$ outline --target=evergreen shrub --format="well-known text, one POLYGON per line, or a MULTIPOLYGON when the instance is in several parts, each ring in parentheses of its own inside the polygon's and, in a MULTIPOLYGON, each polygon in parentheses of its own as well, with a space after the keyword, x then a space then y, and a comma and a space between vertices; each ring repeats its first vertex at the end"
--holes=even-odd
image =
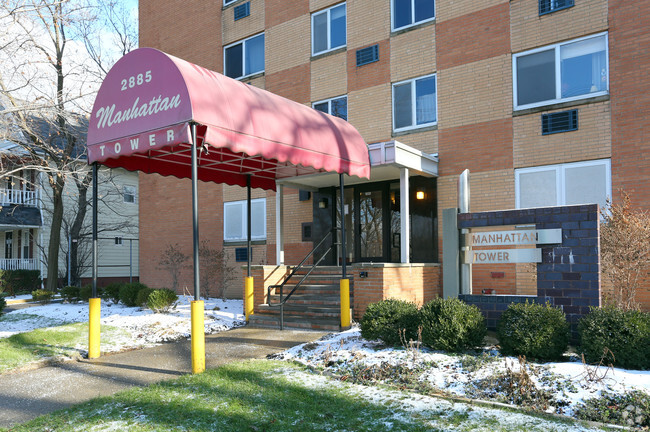
POLYGON ((164 313, 168 312, 172 308, 174 308, 178 300, 178 295, 174 291, 170 289, 165 288, 163 289, 155 289, 149 294, 147 302, 147 306, 152 310, 157 313, 164 313))
POLYGON ((146 285, 138 282, 134 282, 125 284, 121 287, 119 293, 120 301, 126 306, 130 307, 134 307, 138 306, 137 299, 139 291, 144 288, 148 288, 146 285))
POLYGON ((542 360, 555 360, 561 358, 567 348, 569 340, 569 327, 564 312, 558 308, 552 307, 548 302, 544 305, 526 302, 511 304, 501 317, 497 325, 497 334, 501 348, 501 353, 505 355, 523 355, 527 357, 542 360))
POLYGON ((420 310, 420 321, 422 328, 422 344, 433 349, 457 352, 477 347, 481 345, 487 331, 483 315, 476 306, 469 305, 456 298, 436 298, 423 306, 420 310))
POLYGON ((369 304, 360 323, 362 337, 369 340, 379 339, 387 345, 394 346, 401 345, 400 334, 403 328, 406 340, 417 340, 417 336, 419 323, 418 310, 417 306, 413 303, 401 300, 393 299, 388 299, 373 304, 369 304))
POLYGON ((602 360, 604 364, 612 364, 619 367, 630 369, 650 369, 650 313, 633 310, 624 311, 613 306, 598 308, 592 308, 589 314, 585 316, 579 321, 578 330, 581 342, 581 351, 584 355, 587 362, 597 364, 602 360), (612 352, 605 354, 605 348, 612 352))
POLYGON ((116 283, 112 283, 103 288, 102 297, 105 300, 110 301, 116 304, 120 301, 120 290, 125 283, 121 283, 117 282, 116 283))
POLYGON ((32 298, 33 301, 37 301, 43 304, 46 304, 50 302, 54 296, 54 292, 49 291, 45 290, 38 289, 31 292, 32 298))
POLYGON ((80 288, 75 286, 67 286, 60 289, 60 293, 64 301, 71 303, 75 303, 80 301, 80 288))
POLYGON ((146 286, 145 288, 141 288, 138 292, 136 298, 136 305, 143 308, 147 306, 149 295, 155 290, 146 286))

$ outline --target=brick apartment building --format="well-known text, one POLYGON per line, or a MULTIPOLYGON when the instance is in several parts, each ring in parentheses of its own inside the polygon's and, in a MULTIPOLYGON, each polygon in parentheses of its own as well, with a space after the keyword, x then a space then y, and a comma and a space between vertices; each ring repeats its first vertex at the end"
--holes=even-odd
MULTIPOLYGON (((420 302, 440 293, 440 233, 443 208, 456 207, 458 174, 470 169, 471 211, 483 211, 596 202, 602 205, 621 188, 628 192, 636 205, 650 210, 650 160, 646 138, 650 129, 650 18, 650 3, 615 0, 199 0, 140 0, 140 47, 152 47, 306 105, 349 120, 381 160, 391 148, 418 156, 418 163, 375 172, 370 181, 351 183, 345 191, 348 259, 353 265, 356 317, 365 307, 364 303, 399 294, 420 302), (410 174, 410 247, 405 255, 400 222, 400 172, 410 174), (419 162, 435 165, 434 169, 418 170, 419 162)), ((159 253, 166 244, 178 243, 189 254, 191 250, 191 181, 155 175, 140 175, 140 279, 153 287, 168 284, 166 274, 158 266, 159 253)), ((284 264, 296 264, 335 223, 335 183, 313 181, 310 190, 284 187, 284 264)), ((245 243, 245 190, 239 187, 200 183, 200 238, 227 250, 232 258, 245 243)), ((253 190, 253 263, 276 265, 276 193, 253 190)), ((474 286, 489 287, 501 294, 534 294, 534 275, 529 264, 474 267, 474 286)), ((646 308, 650 307, 650 290, 638 293, 646 308)), ((239 281, 227 295, 242 295, 239 281)), ((182 283, 191 287, 191 272, 188 268, 182 283)), ((333 255, 324 262, 333 265, 338 261, 333 255)))

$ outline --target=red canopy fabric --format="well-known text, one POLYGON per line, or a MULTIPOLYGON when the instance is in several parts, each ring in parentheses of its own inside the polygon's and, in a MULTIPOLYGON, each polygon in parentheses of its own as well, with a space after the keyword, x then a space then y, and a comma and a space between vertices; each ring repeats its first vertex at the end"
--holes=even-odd
POLYGON ((98 93, 90 120, 87 141, 89 163, 98 162, 104 165, 182 178, 191 178, 191 124, 197 124, 197 135, 200 148, 198 176, 200 180, 244 186, 250 173, 252 187, 275 190, 275 180, 319 172, 335 172, 369 178, 370 165, 367 147, 359 132, 346 121, 230 78, 151 48, 140 48, 126 55, 116 63, 107 75, 98 93))

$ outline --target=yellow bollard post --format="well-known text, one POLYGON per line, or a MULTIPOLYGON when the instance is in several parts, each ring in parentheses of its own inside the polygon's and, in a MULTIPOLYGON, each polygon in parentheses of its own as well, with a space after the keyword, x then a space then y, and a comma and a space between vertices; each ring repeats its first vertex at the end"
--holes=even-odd
POLYGON ((100 327, 101 305, 101 298, 89 298, 89 338, 88 359, 100 358, 100 327))
POLYGON ((254 278, 249 276, 245 278, 244 297, 244 309, 247 323, 249 320, 249 316, 254 313, 254 278))
POLYGON ((204 302, 200 300, 191 302, 191 344, 192 372, 195 374, 202 373, 205 369, 205 341, 204 318, 204 302))
POLYGON ((341 323, 341 327, 344 328, 350 327, 351 323, 350 314, 350 307, 349 284, 349 279, 340 279, 340 304, 341 312, 340 317, 341 323))

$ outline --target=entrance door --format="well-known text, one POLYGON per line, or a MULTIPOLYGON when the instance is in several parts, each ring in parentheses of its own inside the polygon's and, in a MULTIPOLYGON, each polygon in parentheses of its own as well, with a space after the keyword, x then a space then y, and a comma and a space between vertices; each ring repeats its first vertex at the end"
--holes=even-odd
POLYGON ((356 219, 358 222, 356 238, 357 242, 357 252, 356 250, 357 261, 368 262, 368 261, 381 262, 386 261, 386 235, 385 230, 390 227, 386 225, 385 212, 386 208, 385 187, 377 190, 357 190, 355 196, 357 202, 355 206, 358 214, 356 219))

